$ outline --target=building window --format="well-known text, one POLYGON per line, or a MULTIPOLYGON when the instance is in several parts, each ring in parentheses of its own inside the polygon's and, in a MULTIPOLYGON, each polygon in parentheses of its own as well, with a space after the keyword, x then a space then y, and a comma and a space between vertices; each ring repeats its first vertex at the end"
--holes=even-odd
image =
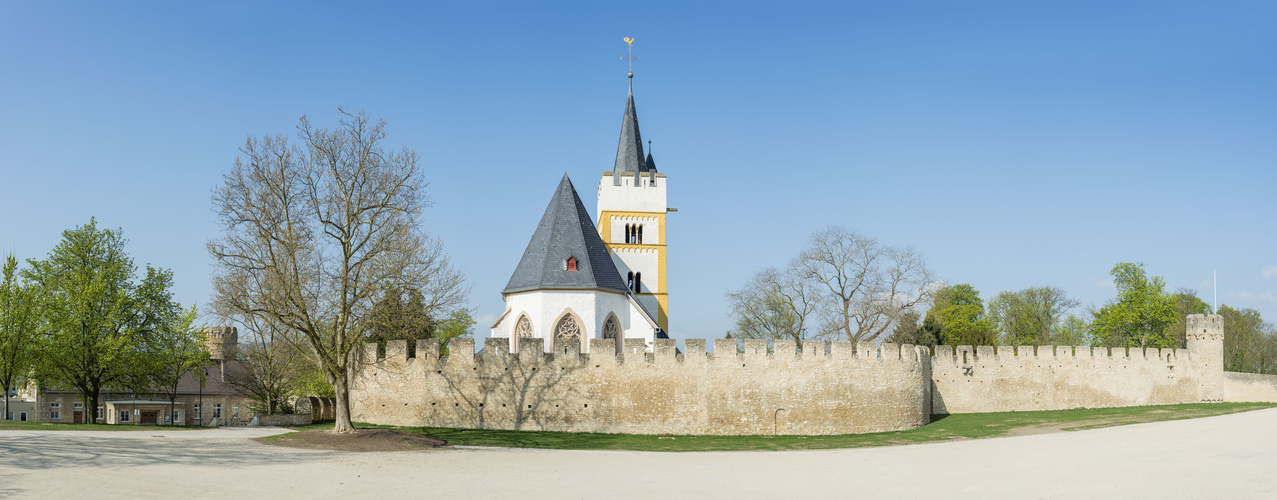
POLYGON ((194 410, 195 418, 198 419, 202 419, 202 410, 201 405, 196 404, 195 406, 194 404, 194 410))
POLYGON ((83 403, 74 403, 73 406, 74 409, 82 409, 83 407, 83 403))
POLYGON ((620 331, 618 323, 616 320, 615 316, 609 315, 603 327, 603 333, 602 335, 604 339, 616 339, 620 338, 620 331))
POLYGON ((636 293, 641 293, 641 272, 637 272, 633 274, 632 286, 632 290, 636 293))
POLYGON ((60 403, 51 403, 50 406, 51 409, 56 409, 60 408, 60 403))
POLYGON ((102 406, 98 406, 96 410, 95 416, 95 420, 99 420, 104 419, 104 407, 102 406))
POLYGON ((556 327, 555 332, 556 338, 573 339, 581 339, 581 333, 578 323, 572 315, 568 314, 561 319, 556 327))
POLYGON ((179 416, 179 412, 177 410, 173 410, 175 411, 172 411, 172 418, 171 422, 176 423, 180 422, 179 416))
POLYGON ((626 224, 626 235, 625 242, 631 244, 642 244, 642 224, 626 224))
POLYGON ((129 410, 119 410, 119 423, 126 423, 130 422, 130 418, 131 416, 129 410))
POLYGON ((566 270, 569 271, 578 271, 577 265, 577 261, 574 257, 570 257, 567 259, 566 270))
POLYGON ((634 290, 634 273, 632 272, 628 272, 627 275, 627 286, 630 290, 634 290))
POLYGON ((530 320, 526 315, 522 315, 516 324, 515 331, 515 336, 518 338, 530 338, 534 336, 532 326, 530 320))
POLYGON ((221 406, 223 405, 219 404, 215 404, 214 412, 213 413, 212 417, 215 418, 221 418, 222 414, 221 410, 222 410, 221 406))
POLYGON ((50 413, 49 411, 49 416, 50 420, 59 420, 60 418, 60 412, 58 411, 51 411, 50 413))

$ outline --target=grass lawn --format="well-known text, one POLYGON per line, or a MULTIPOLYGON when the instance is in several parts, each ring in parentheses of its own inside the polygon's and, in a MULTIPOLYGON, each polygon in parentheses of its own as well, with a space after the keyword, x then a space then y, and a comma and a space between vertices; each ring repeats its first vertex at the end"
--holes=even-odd
POLYGON ((18 421, 0 420, 0 430, 27 430, 80 431, 144 431, 167 430, 192 430, 201 428, 193 426, 139 425, 78 424, 64 423, 58 422, 18 421))
MULTIPOLYGON (((639 435, 406 427, 398 429, 445 441, 451 445, 586 450, 621 450, 675 452, 708 451, 753 451, 826 449, 888 446, 1081 430, 1141 423, 1204 417, 1277 407, 1277 403, 1203 403, 1197 404, 1047 411, 936 415, 928 426, 908 431, 824 436, 735 436, 639 435)), ((329 421, 291 428, 298 430, 330 429, 333 424, 329 421)), ((274 436, 260 439, 268 443, 283 438, 274 436)), ((384 428, 388 426, 356 424, 364 428, 384 428)))

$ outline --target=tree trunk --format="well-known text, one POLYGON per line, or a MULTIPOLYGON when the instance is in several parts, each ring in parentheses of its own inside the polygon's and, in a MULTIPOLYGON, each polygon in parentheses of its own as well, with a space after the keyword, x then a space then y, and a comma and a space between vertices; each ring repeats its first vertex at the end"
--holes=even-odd
POLYGON ((9 420, 9 388, 7 385, 3 387, 4 395, 4 403, 3 414, 0 414, 0 420, 9 420))
POLYGON ((333 385, 335 392, 336 405, 335 412, 335 426, 332 432, 341 433, 353 432, 356 430, 351 421, 349 399, 349 379, 348 370, 342 370, 342 374, 338 377, 333 385))
MULTIPOLYGON (((91 408, 93 413, 91 413, 92 417, 83 419, 84 424, 96 423, 96 411, 99 395, 97 392, 93 392, 87 396, 89 404, 90 402, 90 407, 85 409, 88 414, 91 408)), ((106 420, 104 417, 104 424, 106 420)))

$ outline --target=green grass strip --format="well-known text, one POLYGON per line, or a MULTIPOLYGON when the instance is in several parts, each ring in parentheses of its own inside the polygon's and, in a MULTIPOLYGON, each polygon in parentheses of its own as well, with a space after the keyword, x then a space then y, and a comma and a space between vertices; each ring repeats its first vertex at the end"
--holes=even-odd
MULTIPOLYGON (((1073 431, 1142 423, 1205 417, 1277 407, 1277 403, 1201 403, 1174 405, 1042 411, 935 415, 929 425, 909 431, 821 436, 757 436, 643 435, 417 427, 400 428, 446 441, 450 445, 577 450, 619 450, 669 452, 806 450, 875 447, 989 438, 1050 432, 1073 431)), ((292 427, 298 430, 331 429, 332 422, 322 422, 308 426, 292 427)), ((358 427, 390 427, 359 423, 358 427)))

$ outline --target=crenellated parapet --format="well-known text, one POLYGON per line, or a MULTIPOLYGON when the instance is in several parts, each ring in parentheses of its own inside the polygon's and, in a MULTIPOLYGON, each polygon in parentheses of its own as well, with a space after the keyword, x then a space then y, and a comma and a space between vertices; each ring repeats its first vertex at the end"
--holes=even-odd
POLYGON ((938 413, 956 413, 1043 410, 1204 402, 1221 400, 1218 380, 1222 377, 1222 325, 1217 316, 1188 316, 1189 335, 1186 349, 1124 347, 1114 348, 1083 346, 936 346, 931 365, 933 412, 938 413))
POLYGON ((507 338, 483 338, 483 351, 473 355, 474 339, 452 339, 449 355, 440 357, 436 339, 418 340, 414 358, 403 341, 388 342, 380 358, 376 344, 365 346, 352 389, 352 411, 356 421, 396 425, 670 434, 834 434, 908 429, 927 424, 930 415, 927 376, 931 360, 925 347, 806 341, 800 350, 797 342, 715 339, 710 353, 707 340, 687 339, 681 352, 673 339, 658 339, 649 351, 642 339, 625 339, 619 350, 612 339, 590 339, 589 354, 583 353, 579 341, 557 339, 548 353, 540 339, 522 339, 512 354, 507 338))

